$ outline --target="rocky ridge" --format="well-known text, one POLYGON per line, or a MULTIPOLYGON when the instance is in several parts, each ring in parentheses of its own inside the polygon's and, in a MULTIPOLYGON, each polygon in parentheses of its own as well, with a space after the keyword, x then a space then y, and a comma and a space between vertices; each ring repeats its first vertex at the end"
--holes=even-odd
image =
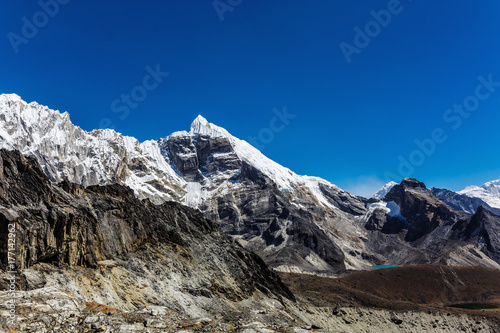
MULTIPOLYGON (((236 314, 244 320, 248 307, 272 313, 274 320, 289 323, 291 318, 283 310, 284 302, 294 302, 294 297, 278 276, 269 269, 259 257, 243 248, 220 230, 213 222, 204 218, 200 212, 173 202, 153 206, 149 200, 140 201, 129 188, 118 185, 84 187, 64 182, 59 185, 51 184, 36 161, 17 152, 0 150, 0 224, 2 235, 6 236, 8 224, 15 224, 17 247, 17 268, 21 273, 17 281, 18 288, 38 299, 52 293, 70 309, 86 302, 96 302, 121 311, 137 311, 145 307, 165 308, 187 318, 206 317, 232 323, 236 314), (68 294, 62 298, 62 289, 68 294)), ((1 267, 7 267, 6 237, 1 237, 1 267)), ((29 320, 19 316, 21 331, 28 331, 29 320)), ((3 290, 7 289, 9 274, 3 272, 1 280, 3 290)), ((27 300, 22 300, 22 311, 29 312, 27 300)), ((57 321, 59 329, 66 323, 57 321)), ((68 316, 75 312, 65 311, 68 316)), ((79 320, 67 318, 70 322, 79 320)))
MULTIPOLYGON (((373 252, 382 254, 387 258, 392 258, 385 263, 393 265, 404 265, 409 262, 420 263, 454 265, 482 265, 496 268, 500 268, 497 255, 485 250, 478 242, 474 242, 464 231, 473 222, 474 218, 447 205, 422 183, 415 179, 405 178, 401 183, 393 186, 381 201, 374 199, 369 204, 370 210, 367 220, 366 228, 374 231, 367 244, 373 252)), ((488 229, 488 235, 494 236, 496 230, 488 229)), ((485 221, 485 215, 476 217, 481 221, 485 221)))

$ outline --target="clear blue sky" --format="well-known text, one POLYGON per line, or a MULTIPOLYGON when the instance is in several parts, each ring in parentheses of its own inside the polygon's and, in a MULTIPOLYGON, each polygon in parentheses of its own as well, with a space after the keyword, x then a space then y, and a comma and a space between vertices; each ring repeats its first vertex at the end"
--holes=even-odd
MULTIPOLYGON (((441 128, 447 140, 436 145, 435 150, 410 172, 403 173, 422 180, 428 185, 458 190, 469 184, 480 184, 500 177, 499 131, 500 113, 500 87, 481 100, 477 109, 466 119, 454 112, 447 123, 443 118, 446 110, 475 94, 479 75, 500 82, 500 4, 497 0, 461 1, 402 0, 397 7, 395 1, 272 1, 222 0, 218 14, 212 1, 100 1, 65 0, 53 17, 39 12, 44 9, 35 1, 4 0, 0 5, 0 92, 16 93, 27 101, 36 101, 62 111, 69 111, 73 122, 88 131, 107 124, 124 134, 143 140, 163 137, 174 131, 187 129, 198 113, 246 141, 252 136, 269 134, 274 108, 296 115, 284 128, 274 123, 273 140, 266 140, 262 150, 269 157, 299 173, 323 177, 356 194, 367 194, 386 181, 387 171, 399 178, 400 155, 406 159, 418 148, 414 140, 431 139, 434 128, 441 128), (158 64, 161 72, 169 73, 156 88, 155 81, 147 80, 149 90, 145 99, 128 107, 119 98, 133 90, 139 98, 148 66, 154 71, 158 64), (368 45, 359 39, 357 53, 352 53, 348 64, 340 46, 342 42, 355 46, 355 26, 365 31, 367 24, 372 36, 368 45), (373 24, 372 11, 378 12, 389 8, 392 12, 390 22, 384 26, 373 24), (28 28, 33 23, 38 24, 35 32, 28 28)), ((480 97, 489 92, 483 86, 480 97)), ((421 162, 417 151, 413 161, 421 162)))

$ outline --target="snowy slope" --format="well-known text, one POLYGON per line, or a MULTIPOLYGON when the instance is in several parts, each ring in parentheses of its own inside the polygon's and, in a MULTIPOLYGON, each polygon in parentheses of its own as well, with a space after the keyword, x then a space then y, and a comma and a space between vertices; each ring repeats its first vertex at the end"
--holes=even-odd
POLYGON ((383 199, 388 192, 396 185, 398 185, 398 183, 391 181, 383 186, 383 187, 372 196, 372 198, 381 199, 383 199))
POLYGON ((485 202, 492 207, 500 209, 500 180, 496 180, 485 183, 483 186, 476 186, 474 185, 466 187, 464 190, 457 192, 457 193, 466 195, 473 198, 477 198, 481 199, 485 202))

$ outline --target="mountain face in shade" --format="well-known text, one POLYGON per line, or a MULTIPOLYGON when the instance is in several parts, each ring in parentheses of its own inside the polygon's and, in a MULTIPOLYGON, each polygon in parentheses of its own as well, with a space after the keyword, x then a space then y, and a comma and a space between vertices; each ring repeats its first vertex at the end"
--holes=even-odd
POLYGON ((493 213, 482 206, 479 206, 476 213, 466 223, 462 223, 455 226, 455 229, 460 231, 459 237, 467 241, 471 242, 482 251, 499 262, 500 256, 500 216, 493 213))
POLYGON ((96 185, 124 185, 130 188, 135 197, 149 200, 152 204, 160 205, 167 201, 175 201, 199 210, 245 248, 258 254, 268 265, 280 271, 337 274, 350 270, 367 269, 373 265, 386 263, 400 265, 426 263, 479 264, 496 268, 498 264, 465 239, 455 237, 452 226, 469 217, 454 210, 438 198, 421 183, 407 179, 400 184, 388 186, 382 199, 365 199, 352 195, 322 178, 299 175, 269 159, 248 143, 233 136, 226 130, 209 122, 200 116, 193 121, 189 131, 175 132, 164 138, 142 142, 109 130, 84 131, 70 122, 68 114, 51 110, 34 102, 28 104, 16 95, 0 95, 0 148, 19 150, 22 154, 36 158, 49 180, 55 183, 65 182, 78 184, 86 188, 96 185))
POLYGON ((467 219, 466 214, 454 210, 433 194, 431 190, 427 189, 423 183, 415 179, 405 178, 400 185, 395 185, 383 199, 387 201, 394 201, 400 208, 400 213, 404 218, 404 223, 400 225, 402 229, 407 229, 406 240, 411 241, 417 240, 435 231, 440 228, 450 227, 459 221, 467 219))

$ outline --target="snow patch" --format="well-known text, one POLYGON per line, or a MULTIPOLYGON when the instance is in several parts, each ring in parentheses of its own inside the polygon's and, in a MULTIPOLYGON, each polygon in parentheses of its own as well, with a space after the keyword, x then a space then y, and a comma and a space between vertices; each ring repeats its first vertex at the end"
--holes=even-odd
POLYGON ((187 206, 196 208, 202 201, 202 187, 200 183, 196 182, 187 182, 186 190, 187 192, 185 196, 185 203, 187 206))
POLYGON ((396 202, 392 201, 387 202, 385 201, 378 201, 380 202, 371 203, 367 204, 366 208, 369 210, 368 215, 370 215, 376 209, 383 209, 386 213, 387 214, 392 217, 396 217, 405 220, 407 219, 401 214, 401 210, 399 205, 396 202))

